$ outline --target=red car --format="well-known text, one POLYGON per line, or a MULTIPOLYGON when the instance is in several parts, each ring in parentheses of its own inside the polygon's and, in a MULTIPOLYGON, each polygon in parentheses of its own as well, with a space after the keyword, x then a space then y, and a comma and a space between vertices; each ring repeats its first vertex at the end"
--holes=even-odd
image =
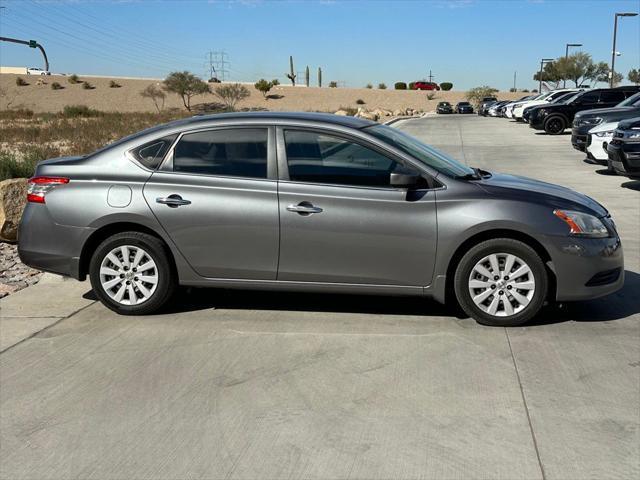
POLYGON ((440 90, 440 88, 438 84, 434 82, 424 81, 417 81, 415 82, 414 83, 414 89, 417 90, 440 90))

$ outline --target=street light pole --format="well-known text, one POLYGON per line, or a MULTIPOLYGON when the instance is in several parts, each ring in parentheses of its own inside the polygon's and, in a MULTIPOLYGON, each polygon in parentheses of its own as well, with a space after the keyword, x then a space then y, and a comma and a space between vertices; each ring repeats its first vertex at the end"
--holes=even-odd
POLYGON ((541 93, 542 87, 542 77, 543 67, 545 63, 551 62, 554 60, 552 59, 543 58, 540 63, 539 78, 539 87, 538 92, 541 93))
MULTIPOLYGON (((566 46, 565 55, 565 59, 569 58, 568 57, 569 47, 581 47, 582 45, 583 44, 571 43, 567 43, 566 46)), ((566 79, 563 79, 563 88, 566 88, 566 79)))
POLYGON ((633 17, 638 15, 638 13, 630 12, 624 13, 615 13, 614 20, 613 44, 612 51, 612 56, 610 74, 610 88, 614 88, 615 66, 616 46, 618 17, 633 17))

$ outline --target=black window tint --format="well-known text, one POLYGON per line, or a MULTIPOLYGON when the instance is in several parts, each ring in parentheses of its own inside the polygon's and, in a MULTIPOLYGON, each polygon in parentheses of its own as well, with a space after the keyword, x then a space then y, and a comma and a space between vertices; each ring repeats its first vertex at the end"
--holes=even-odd
POLYGON ((252 178, 267 178, 267 128, 255 129, 227 129, 206 131, 182 135, 174 150, 173 167, 174 171, 208 175, 229 176, 252 178))
POLYGON ((605 91, 607 90, 601 92, 600 101, 604 103, 619 103, 625 99, 625 95, 623 91, 619 90, 615 91, 616 90, 605 91))
POLYGON ((142 164, 148 168, 152 169, 156 169, 166 154, 171 145, 177 136, 176 134, 171 136, 165 137, 145 144, 137 148, 132 151, 133 156, 142 164))
POLYGON ((290 179, 294 181, 357 186, 389 187, 390 175, 393 171, 405 170, 396 162, 373 150, 348 140, 334 136, 312 132, 296 131, 285 131, 285 137, 286 149, 290 179))
POLYGON ((586 104, 597 103, 599 98, 599 93, 597 92, 588 92, 590 93, 586 93, 579 97, 579 102, 583 104, 586 104))

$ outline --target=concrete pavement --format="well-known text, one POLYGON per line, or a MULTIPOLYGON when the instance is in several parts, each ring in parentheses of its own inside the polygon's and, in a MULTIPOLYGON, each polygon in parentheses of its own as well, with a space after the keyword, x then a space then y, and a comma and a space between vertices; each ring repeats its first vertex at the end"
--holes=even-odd
POLYGON ((640 476, 640 282, 639 267, 640 195, 624 178, 599 175, 572 150, 567 137, 536 136, 528 127, 497 119, 451 116, 405 121, 400 127, 477 166, 527 175, 569 185, 593 196, 609 207, 622 233, 627 261, 627 283, 621 292, 608 298, 546 310, 534 325, 511 329, 483 327, 468 319, 457 319, 448 308, 421 299, 206 290, 183 292, 169 313, 146 317, 119 317, 92 300, 88 285, 66 280, 36 291, 34 286, 0 301, 0 326, 5 350, 0 356, 0 478, 239 478, 354 478, 626 479, 640 476), (13 319, 30 315, 48 326, 38 333, 37 323, 11 347, 13 319), (53 318, 42 321, 44 310, 53 318))

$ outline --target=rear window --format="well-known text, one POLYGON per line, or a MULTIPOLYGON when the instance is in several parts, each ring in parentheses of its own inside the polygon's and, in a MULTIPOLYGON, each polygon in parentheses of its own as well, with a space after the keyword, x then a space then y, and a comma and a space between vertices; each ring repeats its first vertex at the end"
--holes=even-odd
POLYGON ((149 169, 156 169, 164 157, 177 136, 176 134, 149 142, 131 151, 132 154, 137 161, 149 169))

